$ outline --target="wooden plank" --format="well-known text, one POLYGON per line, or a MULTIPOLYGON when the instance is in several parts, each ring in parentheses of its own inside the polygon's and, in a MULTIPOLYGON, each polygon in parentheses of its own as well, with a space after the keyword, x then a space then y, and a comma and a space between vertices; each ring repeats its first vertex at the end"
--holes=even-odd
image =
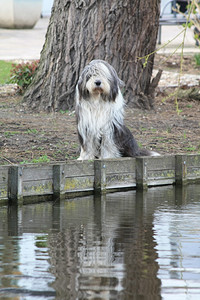
POLYGON ((133 188, 135 187, 144 189, 151 186, 170 184, 176 183, 182 185, 191 182, 200 181, 200 155, 177 155, 175 156, 146 157, 130 158, 120 158, 89 161, 71 161, 55 165, 51 164, 30 165, 0 166, 0 200, 7 197, 15 203, 19 204, 23 204, 23 197, 31 197, 38 196, 45 197, 57 194, 79 195, 85 192, 94 192, 103 193, 107 191, 125 188, 133 188))
POLYGON ((69 177, 65 178, 64 183, 64 191, 65 193, 69 192, 78 191, 82 192, 83 191, 93 191, 94 185, 94 176, 78 176, 76 177, 69 177))
POLYGON ((191 182, 200 181, 200 155, 184 155, 186 156, 182 156, 182 163, 185 167, 185 174, 184 178, 186 182, 191 182))
POLYGON ((64 172, 64 168, 65 168, 64 164, 53 165, 53 192, 54 196, 58 198, 63 192, 64 194, 64 179, 65 177, 64 172))
POLYGON ((114 189, 131 188, 137 187, 136 186, 136 180, 135 173, 129 174, 110 174, 106 176, 106 188, 107 190, 114 189))
POLYGON ((33 165, 13 166, 9 168, 9 178, 8 183, 9 199, 13 202, 19 204, 23 204, 23 197, 32 196, 36 196, 51 195, 53 192, 53 176, 52 165, 46 165, 33 165))
POLYGON ((147 186, 164 185, 169 184, 173 184, 175 181, 175 160, 174 156, 160 156, 156 157, 140 157, 136 159, 136 168, 137 186, 140 188, 147 188, 147 186))
POLYGON ((137 157, 136 160, 136 187, 139 189, 147 189, 148 185, 147 184, 147 162, 145 158, 143 157, 137 157))
POLYGON ((144 160, 147 162, 147 172, 151 171, 170 170, 174 170, 175 166, 175 160, 174 156, 157 156, 155 157, 148 157, 144 160))
POLYGON ((106 165, 104 161, 105 160, 95 160, 94 163, 94 192, 99 194, 107 192, 106 191, 106 165))
POLYGON ((3 200, 8 199, 8 197, 7 193, 8 195, 7 190, 7 185, 0 185, 0 203, 2 199, 3 200))
POLYGON ((176 184, 184 185, 190 182, 195 182, 200 181, 200 155, 176 155, 176 169, 175 167, 176 173, 176 184))
POLYGON ((9 168, 8 177, 8 196, 9 200, 16 204, 23 204, 23 200, 22 185, 22 180, 23 182, 22 175, 22 167, 18 166, 12 166, 9 168))
POLYGON ((114 159, 96 160, 95 163, 95 184, 94 182, 95 191, 101 193, 106 192, 106 190, 117 189, 127 188, 131 188, 136 186, 135 160, 134 158, 116 158, 118 159, 114 159))
POLYGON ((187 168, 187 179, 190 183, 190 181, 196 182, 195 181, 197 182, 200 181, 200 168, 196 168, 192 167, 194 168, 187 168))
POLYGON ((148 158, 147 163, 147 182, 148 186, 152 186, 173 184, 175 181, 175 160, 174 156, 159 156, 157 157, 152 157, 148 158))
POLYGON ((53 178, 53 166, 51 165, 42 164, 40 165, 25 165, 20 168, 22 168, 23 176, 23 181, 38 181, 42 180, 51 179, 53 178))
POLYGON ((52 179, 44 179, 42 180, 24 181, 22 184, 22 191, 23 197, 32 196, 36 196, 49 195, 53 194, 53 183, 52 179))
POLYGON ((54 195, 57 197, 62 194, 75 192, 80 191, 80 193, 86 191, 93 191, 94 185, 94 169, 93 162, 82 162, 84 163, 79 162, 74 164, 71 162, 66 164, 54 165, 53 170, 53 183, 54 195))
POLYGON ((187 162, 188 168, 189 166, 192 167, 200 168, 200 155, 198 154, 191 154, 189 155, 184 155, 183 157, 187 162))
POLYGON ((32 196, 38 196, 49 195, 53 194, 53 165, 49 164, 43 164, 37 165, 33 164, 35 165, 26 165, 22 166, 21 170, 22 174, 22 193, 23 197, 32 196))
POLYGON ((65 164, 64 165, 64 169, 63 169, 65 176, 66 177, 71 176, 69 177, 75 176, 73 177, 80 176, 89 176, 94 175, 94 161, 70 161, 65 164))
POLYGON ((8 174, 9 166, 0 166, 0 200, 3 200, 8 199, 8 174))
POLYGON ((162 185, 162 180, 163 182, 163 184, 173 184, 175 181, 175 170, 169 169, 171 170, 148 171, 148 185, 162 185))
POLYGON ((175 157, 173 156, 161 156, 157 157, 152 157, 148 158, 147 163, 147 182, 148 186, 166 185, 175 183, 175 157))
POLYGON ((116 158, 112 159, 105 159, 100 161, 103 161, 106 169, 106 174, 118 174, 127 173, 127 174, 131 173, 135 173, 135 159, 133 158, 116 158))

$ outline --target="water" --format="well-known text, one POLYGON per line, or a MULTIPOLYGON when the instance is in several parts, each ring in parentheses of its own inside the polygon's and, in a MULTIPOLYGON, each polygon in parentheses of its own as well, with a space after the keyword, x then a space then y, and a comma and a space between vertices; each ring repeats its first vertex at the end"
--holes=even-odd
POLYGON ((176 188, 172 186, 156 188, 152 188, 145 192, 133 191, 109 194, 98 198, 92 196, 63 201, 59 203, 44 203, 22 206, 24 207, 6 206, 0 207, 0 299, 24 299, 28 300, 57 299, 62 300, 87 299, 112 299, 155 300, 160 299, 193 300, 200 299, 200 185, 191 185, 184 188, 176 188))

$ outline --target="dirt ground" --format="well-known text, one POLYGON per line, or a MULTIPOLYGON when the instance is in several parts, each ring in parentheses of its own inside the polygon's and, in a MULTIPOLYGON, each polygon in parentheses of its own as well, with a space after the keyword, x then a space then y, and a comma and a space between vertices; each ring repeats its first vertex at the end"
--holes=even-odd
MULTIPOLYGON (((74 112, 61 112, 48 114, 44 113, 29 113, 21 101, 22 97, 16 94, 14 87, 2 86, 0 88, 0 164, 9 164, 35 162, 64 161, 77 158, 79 154, 79 146, 74 112)), ((166 87, 157 89, 157 95, 155 101, 155 109, 151 111, 144 111, 137 109, 126 108, 125 123, 132 132, 141 147, 158 151, 162 154, 195 153, 200 153, 200 101, 189 98, 183 98, 178 101, 181 114, 177 114, 173 96, 169 96, 174 90, 166 87), (168 96, 168 100, 162 100, 168 96)), ((155 68, 161 67, 165 70, 169 70, 174 72, 179 71, 180 63, 180 58, 178 55, 168 58, 166 62, 162 61, 167 58, 163 55, 157 55, 155 61, 155 68)), ((195 66, 193 55, 184 57, 183 73, 188 74, 200 74, 200 69, 195 66)), ((195 87, 199 89, 200 85, 195 87)))
MULTIPOLYGON (((154 68, 158 69, 160 68, 167 71, 171 71, 179 73, 180 71, 181 62, 180 55, 177 54, 169 55, 156 54, 155 56, 154 63, 154 68)), ((195 60, 194 58, 194 54, 190 54, 192 55, 185 55, 183 56, 182 67, 182 72, 185 74, 193 74, 200 75, 200 66, 196 66, 195 60)))

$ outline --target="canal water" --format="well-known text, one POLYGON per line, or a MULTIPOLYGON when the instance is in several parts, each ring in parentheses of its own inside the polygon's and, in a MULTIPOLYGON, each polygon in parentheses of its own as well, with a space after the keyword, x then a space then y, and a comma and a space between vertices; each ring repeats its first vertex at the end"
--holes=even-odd
POLYGON ((169 300, 200 300, 200 185, 190 185, 182 188, 170 186, 151 188, 147 191, 132 191, 109 194, 102 196, 90 196, 62 201, 58 203, 49 202, 18 207, 14 206, 0 206, 0 299, 24 299, 28 300, 49 299, 69 300, 82 299, 111 299, 150 300, 164 299, 169 300))

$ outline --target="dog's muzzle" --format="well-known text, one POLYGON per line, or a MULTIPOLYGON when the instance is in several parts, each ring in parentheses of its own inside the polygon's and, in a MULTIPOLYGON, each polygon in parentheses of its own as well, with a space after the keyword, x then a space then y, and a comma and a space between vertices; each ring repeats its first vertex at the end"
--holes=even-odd
POLYGON ((102 81, 100 79, 96 79, 98 80, 95 80, 94 85, 94 92, 101 93, 103 93, 102 81))
POLYGON ((95 83, 96 86, 99 87, 101 86, 101 80, 96 80, 95 83))

